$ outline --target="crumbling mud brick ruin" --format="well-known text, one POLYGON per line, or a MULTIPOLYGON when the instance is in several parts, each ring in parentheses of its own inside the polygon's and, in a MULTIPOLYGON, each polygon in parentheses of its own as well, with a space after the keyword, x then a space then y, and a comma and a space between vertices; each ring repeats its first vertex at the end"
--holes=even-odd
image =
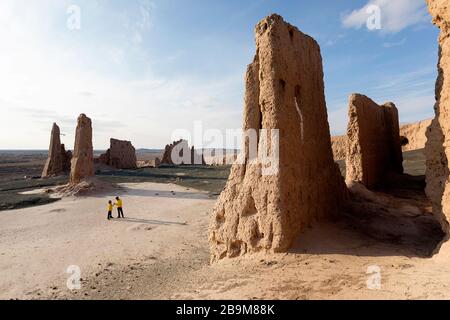
MULTIPOLYGON (((427 135, 428 140, 426 146, 426 166, 427 164, 426 179, 427 185, 426 189, 427 195, 432 202, 434 214, 440 222, 443 230, 446 234, 445 242, 449 239, 450 201, 449 160, 450 154, 450 4, 448 0, 427 0, 430 13, 433 18, 433 23, 440 28, 439 47, 438 77, 436 84, 436 95, 435 116, 427 135)), ((441 250, 444 255, 450 255, 449 244, 447 241, 441 250)))
MULTIPOLYGON (((406 124, 400 126, 400 140, 403 152, 412 151, 417 150, 424 149, 427 140, 426 135, 429 128, 431 124, 431 120, 424 120, 416 123, 406 124)), ((332 136, 332 146, 334 158, 336 161, 341 160, 345 160, 347 152, 347 135, 340 136, 332 136)))
MULTIPOLYGON (((277 15, 272 15, 261 21, 255 28, 257 51, 253 63, 249 65, 247 72, 243 131, 250 129, 279 129, 279 171, 274 175, 262 175, 261 163, 255 163, 249 159, 249 149, 245 147, 240 156, 245 157, 233 165, 228 182, 214 209, 210 232, 210 241, 213 261, 259 251, 286 252, 302 230, 316 220, 329 216, 338 211, 345 201, 347 193, 343 177, 333 159, 324 92, 322 59, 319 46, 314 39, 304 34, 277 15)), ((258 148, 263 147, 260 138, 258 148)))
POLYGON ((206 163, 202 153, 200 153, 192 146, 190 149, 188 141, 181 139, 182 140, 176 141, 169 145, 166 145, 162 160, 160 164, 163 165, 206 165, 206 163), (188 153, 184 154, 185 151, 188 151, 188 153), (175 156, 178 159, 174 159, 175 156))
POLYGON ((135 149, 130 141, 124 141, 111 138, 110 141, 110 148, 103 154, 99 158, 99 163, 107 165, 113 167, 117 169, 137 169, 137 162, 136 153, 135 149))
POLYGON ((92 132, 92 124, 91 119, 86 116, 85 114, 81 114, 78 118, 76 132, 74 149, 71 164, 70 180, 69 183, 72 184, 76 184, 80 183, 84 179, 90 177, 94 175, 94 159, 93 155, 92 132))
POLYGON ((349 100, 349 122, 347 132, 346 178, 347 183, 354 181, 361 183, 368 188, 375 188, 383 184, 389 174, 403 174, 403 158, 400 140, 398 111, 393 103, 387 103, 380 106, 366 96, 358 94, 352 94, 349 100))
POLYGON ((63 174, 64 172, 68 172, 70 169, 70 163, 72 155, 70 151, 66 151, 64 144, 61 144, 60 137, 60 129, 58 125, 54 123, 52 128, 51 135, 48 157, 45 164, 42 174, 42 178, 46 178, 63 174))

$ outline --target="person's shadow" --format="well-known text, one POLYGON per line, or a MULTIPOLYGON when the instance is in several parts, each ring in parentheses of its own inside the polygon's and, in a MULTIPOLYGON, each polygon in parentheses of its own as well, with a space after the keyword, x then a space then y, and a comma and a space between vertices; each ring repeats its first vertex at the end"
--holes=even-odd
POLYGON ((113 218, 113 221, 116 222, 135 223, 147 224, 154 225, 186 225, 186 223, 169 221, 153 220, 143 219, 133 218, 129 218, 125 217, 127 218, 120 218, 122 219, 117 218, 113 218))

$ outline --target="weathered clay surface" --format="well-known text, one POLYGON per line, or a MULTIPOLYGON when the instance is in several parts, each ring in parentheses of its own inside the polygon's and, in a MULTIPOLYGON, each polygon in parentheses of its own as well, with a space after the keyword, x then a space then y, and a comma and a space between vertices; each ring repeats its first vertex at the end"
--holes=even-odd
POLYGON ((374 188, 382 185, 388 174, 392 173, 403 174, 403 159, 400 141, 398 111, 393 103, 387 103, 380 106, 364 95, 355 94, 350 97, 349 106, 349 123, 347 133, 346 182, 350 183, 353 181, 361 183, 368 188, 374 188))
POLYGON ((173 164, 172 157, 172 151, 175 146, 183 142, 185 140, 178 140, 180 141, 176 141, 169 145, 166 145, 165 149, 161 162, 162 164, 171 165, 173 164))
POLYGON ((331 138, 332 146, 332 148, 334 160, 343 160, 346 158, 347 148, 347 136, 335 136, 331 138))
POLYGON ((400 127, 400 135, 403 142, 402 145, 402 151, 409 151, 421 149, 425 148, 426 143, 427 139, 426 135, 427 131, 431 124, 431 120, 425 120, 420 122, 404 125, 400 127))
POLYGON ((60 137, 60 129, 56 123, 54 123, 52 128, 51 135, 48 157, 43 170, 42 174, 42 178, 45 178, 59 175, 69 170, 70 170, 70 163, 71 155, 70 151, 66 152, 63 144, 61 144, 60 137))
POLYGON ((188 141, 181 139, 182 140, 176 141, 169 145, 166 145, 162 160, 160 164, 165 165, 189 165, 193 164, 198 165, 204 165, 206 164, 202 154, 196 150, 193 146, 190 149, 188 141))
MULTIPOLYGON (((427 184, 426 192, 433 204, 433 211, 435 215, 439 220, 444 231, 447 235, 447 240, 449 235, 450 203, 449 159, 450 153, 450 3, 446 0, 427 0, 428 6, 430 13, 433 18, 433 23, 439 27, 441 31, 439 38, 439 53, 438 76, 436 84, 436 95, 435 116, 429 129, 427 135, 428 140, 426 146, 427 170, 426 174, 427 184)), ((448 241, 445 246, 447 253, 450 252, 448 241)))
POLYGON ((99 159, 100 163, 119 169, 137 169, 137 163, 136 152, 131 142, 119 140, 111 138, 110 141, 110 148, 106 152, 106 153, 101 155, 99 159))
POLYGON ((70 172, 71 166, 72 152, 68 150, 67 152, 65 149, 65 145, 63 144, 61 144, 61 151, 63 167, 63 172, 70 172))
POLYGON ((76 184, 81 182, 84 178, 90 177, 94 175, 94 171, 93 167, 94 163, 93 156, 92 131, 92 124, 91 120, 85 114, 81 114, 78 118, 76 132, 74 149, 71 163, 70 184, 76 184))
MULTIPOLYGON (((257 53, 253 62, 248 68, 246 78, 246 88, 243 129, 279 129, 279 171, 275 174, 263 175, 261 162, 251 161, 247 144, 240 155, 240 159, 233 165, 227 185, 216 203, 210 228, 210 237, 212 262, 227 257, 235 257, 258 251, 279 252, 286 252, 300 233, 316 220, 330 216, 338 210, 345 201, 347 194, 345 185, 338 168, 333 160, 329 127, 324 92, 322 61, 319 46, 315 40, 299 31, 296 27, 284 22, 281 16, 273 15, 261 21, 256 27, 257 53)), ((260 133, 258 148, 260 152, 263 144, 260 133)))
MULTIPOLYGON (((425 120, 415 123, 407 124, 400 126, 400 135, 402 147, 402 151, 411 151, 415 150, 424 149, 427 139, 426 134, 431 124, 431 120, 425 120)), ((347 148, 347 136, 334 136, 331 138, 332 142, 333 155, 335 160, 345 160, 346 156, 347 148)))
POLYGON ((43 170, 42 176, 43 178, 53 176, 62 173, 63 169, 62 164, 63 166, 61 152, 60 129, 55 122, 52 127, 48 157, 46 163, 43 170))

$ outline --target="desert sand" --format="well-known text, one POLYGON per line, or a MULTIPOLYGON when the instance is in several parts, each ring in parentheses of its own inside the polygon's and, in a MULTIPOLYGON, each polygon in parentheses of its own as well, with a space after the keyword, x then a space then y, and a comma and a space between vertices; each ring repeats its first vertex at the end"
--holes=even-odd
MULTIPOLYGON (((325 222, 314 226, 301 235, 296 244, 288 253, 275 255, 255 254, 236 259, 228 259, 209 265, 208 225, 215 201, 206 193, 169 184, 137 183, 121 185, 121 189, 110 193, 78 198, 71 197, 43 206, 3 212, 0 216, 0 267, 2 274, 0 281, 0 299, 9 299, 246 299, 384 299, 389 298, 412 299, 450 298, 450 266, 426 257, 428 239, 421 240, 420 232, 416 241, 409 241, 407 237, 374 237, 373 228, 370 236, 360 232, 347 222, 325 222), (118 192, 124 199, 126 220, 106 221, 105 203, 118 192), (81 269, 81 290, 70 291, 65 285, 70 275, 66 271, 69 265, 78 265, 81 269), (381 290, 368 290, 366 281, 372 276, 366 272, 369 266, 379 266, 381 273, 381 290)), ((406 221, 390 221, 389 225, 402 224, 406 221)), ((366 224, 377 223, 366 220, 366 224)))
POLYGON ((74 264, 81 268, 82 278, 101 272, 114 265, 132 264, 139 260, 150 261, 156 256, 157 260, 177 257, 191 246, 198 246, 201 232, 206 226, 208 209, 213 203, 206 193, 190 191, 178 186, 148 183, 121 185, 121 190, 105 194, 100 194, 86 198, 69 197, 50 205, 3 212, 0 216, 0 268, 2 275, 0 282, 0 299, 46 297, 58 290, 66 291, 66 281, 70 275, 66 273, 67 267, 74 264), (126 220, 106 221, 106 202, 115 196, 116 192, 123 196, 126 220))

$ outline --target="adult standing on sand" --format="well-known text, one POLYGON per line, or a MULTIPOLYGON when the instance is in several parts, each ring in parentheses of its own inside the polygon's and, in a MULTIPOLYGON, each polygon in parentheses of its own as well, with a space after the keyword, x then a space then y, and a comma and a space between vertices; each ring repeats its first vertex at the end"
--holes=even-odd
POLYGON ((123 204, 122 199, 121 199, 118 197, 116 197, 116 201, 115 205, 117 208, 118 214, 118 218, 124 218, 123 209, 123 204))

